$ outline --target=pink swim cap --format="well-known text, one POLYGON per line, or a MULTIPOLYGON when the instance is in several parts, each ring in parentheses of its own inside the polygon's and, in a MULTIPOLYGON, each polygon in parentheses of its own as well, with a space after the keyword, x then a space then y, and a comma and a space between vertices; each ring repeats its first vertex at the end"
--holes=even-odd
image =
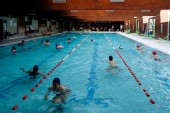
POLYGON ((152 53, 154 55, 156 55, 156 51, 154 49, 152 53))
POLYGON ((140 44, 137 44, 137 48, 140 48, 140 44))

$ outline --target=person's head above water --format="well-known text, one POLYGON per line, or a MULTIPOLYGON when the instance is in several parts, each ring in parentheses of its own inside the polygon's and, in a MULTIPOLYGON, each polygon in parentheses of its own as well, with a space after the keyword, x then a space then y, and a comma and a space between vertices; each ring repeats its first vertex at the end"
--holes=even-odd
POLYGON ((34 65, 33 69, 33 73, 34 72, 38 71, 39 68, 38 65, 34 65))
POLYGON ((109 56, 109 61, 112 61, 113 59, 113 57, 111 56, 109 56))
POLYGON ((140 48, 140 44, 137 44, 136 48, 137 46, 138 50, 140 48))
POLYGON ((156 50, 153 50, 152 53, 154 55, 156 55, 156 50))
POLYGON ((15 48, 13 45, 12 50, 16 50, 16 46, 15 48))
POLYGON ((53 80, 53 84, 54 84, 58 83, 56 84, 60 85, 60 79, 58 78, 54 78, 53 80))
POLYGON ((60 84, 60 79, 58 78, 54 78, 53 81, 53 88, 59 88, 60 84))
POLYGON ((46 40, 46 43, 49 43, 49 40, 46 40))

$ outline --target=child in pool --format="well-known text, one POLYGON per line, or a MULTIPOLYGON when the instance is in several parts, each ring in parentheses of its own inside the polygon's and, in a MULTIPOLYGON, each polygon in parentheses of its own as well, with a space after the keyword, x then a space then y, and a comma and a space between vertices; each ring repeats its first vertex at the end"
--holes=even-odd
POLYGON ((51 91, 56 94, 54 98, 53 96, 52 102, 54 103, 58 103, 60 104, 64 103, 65 105, 65 102, 68 96, 71 92, 71 90, 67 88, 60 84, 60 79, 58 78, 54 78, 52 83, 52 87, 49 87, 47 91, 44 99, 47 100, 48 100, 48 97, 51 91))

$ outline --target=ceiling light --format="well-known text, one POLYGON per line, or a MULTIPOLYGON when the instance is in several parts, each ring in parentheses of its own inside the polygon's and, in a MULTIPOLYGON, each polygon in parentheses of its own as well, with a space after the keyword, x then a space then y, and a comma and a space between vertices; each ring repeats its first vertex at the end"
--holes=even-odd
POLYGON ((110 0, 110 2, 124 2, 124 0, 110 0))
POLYGON ((141 12, 150 12, 150 10, 141 10, 141 12))
POLYGON ((75 13, 79 12, 79 10, 71 10, 71 12, 75 13))
POLYGON ((114 10, 104 10, 107 12, 114 12, 114 10))
POLYGON ((53 0, 53 3, 66 3, 66 0, 53 0))

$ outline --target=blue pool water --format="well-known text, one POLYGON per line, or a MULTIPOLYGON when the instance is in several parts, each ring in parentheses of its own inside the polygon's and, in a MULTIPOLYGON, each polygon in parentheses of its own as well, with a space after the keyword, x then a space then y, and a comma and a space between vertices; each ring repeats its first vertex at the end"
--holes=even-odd
POLYGON ((0 48, 0 71, 1 75, 0 84, 0 109, 1 113, 21 113, 25 112, 30 113, 54 113, 52 112, 61 113, 102 113, 169 113, 170 109, 170 73, 169 68, 170 61, 169 56, 161 52, 157 51, 157 53, 162 60, 162 62, 154 61, 150 54, 155 49, 141 44, 143 46, 144 52, 137 51, 135 47, 138 42, 136 42, 120 35, 113 33, 91 33, 84 35, 75 33, 71 33, 68 35, 62 34, 57 37, 56 35, 48 37, 43 37, 36 40, 36 42, 32 41, 28 41, 24 46, 12 45, 6 46, 0 48), (62 84, 70 88, 72 92, 62 110, 57 108, 58 107, 49 100, 55 95, 51 93, 48 101, 43 99, 47 89, 51 86, 52 81, 54 77, 59 77, 62 84), (46 79, 40 77, 36 79, 29 79, 29 75, 22 72, 19 68, 23 67, 27 70, 31 69, 34 64, 39 65, 40 71, 46 74, 54 69, 46 79), (113 73, 106 71, 108 64, 102 61, 108 60, 108 55, 112 55, 117 64, 122 70, 121 72, 113 69, 113 73), (122 57, 133 71, 142 84, 141 86, 137 83, 110 43, 109 40, 114 46, 122 57), (60 43, 65 47, 61 50, 55 50, 55 43, 60 43), (48 38, 51 42, 51 46, 44 46, 40 41, 46 41, 48 38), (73 36, 77 36, 76 40, 72 40, 70 44, 66 43, 67 38, 71 38, 73 36), (10 51, 12 46, 17 46, 17 53, 13 54, 10 51), (147 97, 142 89, 145 88, 151 97, 147 97), (21 100, 24 95, 28 95, 27 100, 21 100), (17 105, 19 109, 11 110, 14 105, 17 105), (64 60, 55 70, 54 67, 64 59, 64 60), (152 104, 149 99, 153 99, 156 103, 152 104), (117 49, 120 44, 122 45, 123 49, 117 49), (29 91, 31 88, 35 88, 34 92, 29 91), (38 83, 40 87, 34 87, 38 83), (44 82, 39 83, 40 79, 44 82), (94 42, 90 41, 94 38, 94 42))

